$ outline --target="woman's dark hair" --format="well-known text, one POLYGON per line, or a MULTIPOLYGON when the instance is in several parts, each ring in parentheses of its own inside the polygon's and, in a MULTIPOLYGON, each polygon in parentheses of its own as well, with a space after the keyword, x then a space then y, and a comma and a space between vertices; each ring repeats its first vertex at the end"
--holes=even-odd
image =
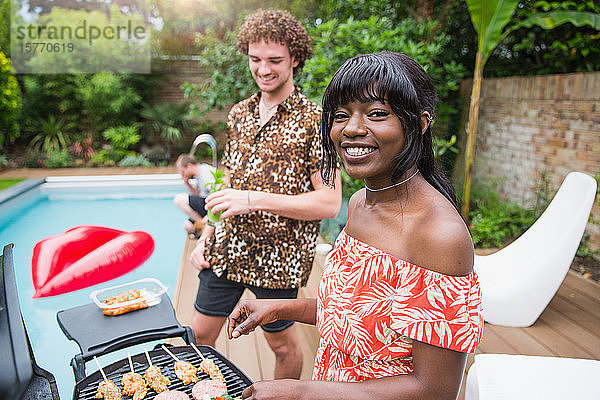
POLYGON ((426 111, 433 118, 437 97, 436 91, 428 75, 416 61, 404 54, 385 51, 379 53, 356 56, 344 62, 334 75, 323 96, 323 111, 321 120, 324 155, 321 171, 321 176, 326 184, 332 185, 337 156, 330 134, 336 110, 341 106, 355 101, 360 102, 378 101, 383 103, 387 102, 400 121, 405 134, 405 147, 395 158, 392 174, 392 182, 397 182, 415 164, 423 177, 457 208, 455 190, 449 180, 436 164, 433 151, 431 130, 430 125, 422 135, 421 115, 426 111))

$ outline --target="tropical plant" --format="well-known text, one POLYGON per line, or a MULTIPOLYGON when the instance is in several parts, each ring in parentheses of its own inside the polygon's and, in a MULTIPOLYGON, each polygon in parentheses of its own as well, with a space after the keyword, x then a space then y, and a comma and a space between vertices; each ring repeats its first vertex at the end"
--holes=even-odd
POLYGON ((95 154, 90 158, 90 162, 100 165, 113 165, 128 155, 136 156, 135 152, 130 150, 131 147, 138 143, 141 137, 138 133, 138 125, 134 124, 135 125, 114 127, 105 130, 103 133, 104 138, 110 141, 110 149, 104 149, 95 154), (108 162, 110 159, 112 163, 108 162))
POLYGON ((466 0, 473 25, 477 33, 478 41, 470 103, 466 145, 462 213, 465 219, 469 219, 469 213, 472 169, 476 135, 483 70, 491 52, 495 49, 499 42, 515 30, 524 27, 529 28, 535 25, 545 29, 551 29, 565 23, 571 23, 576 26, 590 26, 597 30, 600 29, 600 15, 588 12, 561 10, 557 10, 544 13, 534 14, 527 18, 504 30, 519 2, 518 0, 466 0))
POLYGON ((72 124, 63 119, 58 119, 53 115, 51 115, 45 120, 38 121, 36 125, 38 133, 33 138, 31 141, 31 145, 33 149, 40 150, 46 153, 49 153, 65 149, 68 145, 67 141, 65 137, 67 132, 71 129, 72 124))
POLYGON ((180 141, 183 137, 183 133, 191 127, 190 116, 188 110, 188 105, 184 103, 160 103, 155 105, 150 105, 146 104, 140 113, 141 116, 146 119, 145 126, 152 133, 158 135, 168 142, 173 143, 180 141))
POLYGON ((93 145, 93 137, 89 136, 83 139, 75 141, 69 148, 70 153, 75 157, 81 159, 85 161, 90 159, 90 158, 95 152, 93 145))

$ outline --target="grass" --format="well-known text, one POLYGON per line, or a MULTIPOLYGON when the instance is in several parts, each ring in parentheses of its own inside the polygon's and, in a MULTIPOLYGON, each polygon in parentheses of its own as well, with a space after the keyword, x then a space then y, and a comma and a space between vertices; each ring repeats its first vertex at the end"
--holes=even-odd
POLYGON ((0 179, 0 190, 3 190, 12 186, 20 182, 26 180, 24 179, 0 179))

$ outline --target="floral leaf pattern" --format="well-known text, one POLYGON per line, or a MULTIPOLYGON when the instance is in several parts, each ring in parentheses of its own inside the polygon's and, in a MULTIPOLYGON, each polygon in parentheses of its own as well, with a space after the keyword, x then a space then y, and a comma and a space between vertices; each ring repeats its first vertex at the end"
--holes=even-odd
POLYGON ((336 242, 334 250, 326 260, 318 291, 317 308, 317 326, 320 336, 313 374, 314 380, 349 381, 359 381, 393 375, 411 373, 413 369, 412 354, 412 341, 416 340, 437 346, 463 352, 472 352, 481 340, 483 331, 483 320, 481 316, 481 293, 475 272, 461 277, 445 275, 408 263, 348 235, 342 230, 336 242))

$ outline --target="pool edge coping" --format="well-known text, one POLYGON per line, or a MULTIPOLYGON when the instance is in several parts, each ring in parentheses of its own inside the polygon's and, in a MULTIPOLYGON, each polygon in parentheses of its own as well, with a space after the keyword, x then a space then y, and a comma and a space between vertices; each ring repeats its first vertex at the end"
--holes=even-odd
POLYGON ((16 184, 10 187, 0 191, 0 205, 38 186, 46 182, 46 178, 30 178, 16 184))
POLYGON ((118 182, 122 183, 130 181, 141 182, 152 182, 171 181, 182 180, 179 174, 169 173, 171 174, 133 174, 123 175, 119 174, 111 175, 84 175, 78 176, 74 175, 66 176, 48 176, 44 178, 29 178, 10 187, 0 191, 0 205, 5 203, 24 193, 45 183, 53 184, 76 183, 88 182, 89 183, 118 182))

